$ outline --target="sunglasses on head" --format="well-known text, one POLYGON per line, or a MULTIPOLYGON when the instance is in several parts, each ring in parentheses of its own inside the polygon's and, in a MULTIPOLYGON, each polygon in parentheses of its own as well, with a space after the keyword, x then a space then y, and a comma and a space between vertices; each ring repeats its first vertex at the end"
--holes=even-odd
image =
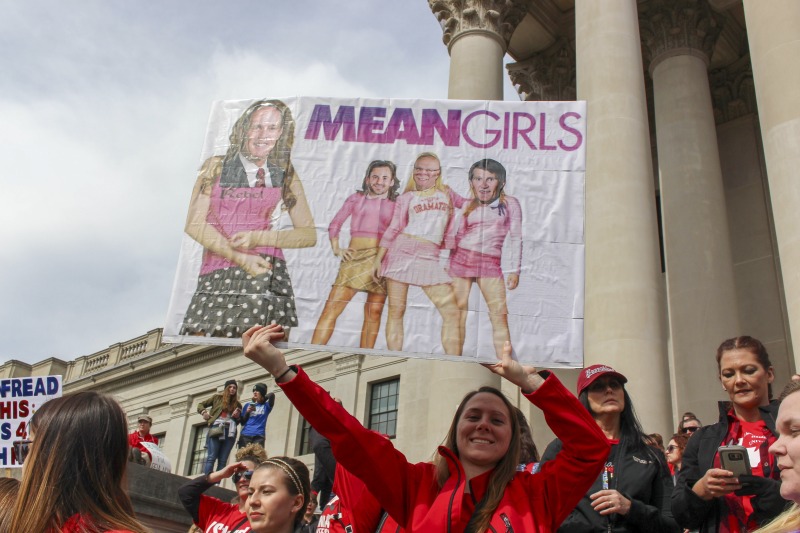
POLYGON ((622 388, 622 384, 619 380, 612 378, 604 380, 601 379, 594 382, 587 387, 590 392, 600 392, 604 391, 609 387, 613 390, 618 390, 622 388))
POLYGON ((251 479, 253 472, 252 470, 246 470, 248 471, 234 473, 232 477, 234 484, 236 484, 243 478, 248 481, 251 479))
POLYGON ((684 433, 692 433, 696 431, 701 428, 694 426, 690 426, 692 427, 686 427, 682 428, 681 432, 684 433))
POLYGON ((28 455, 30 450, 30 446, 33 441, 28 439, 13 441, 12 444, 17 463, 21 466, 28 455))

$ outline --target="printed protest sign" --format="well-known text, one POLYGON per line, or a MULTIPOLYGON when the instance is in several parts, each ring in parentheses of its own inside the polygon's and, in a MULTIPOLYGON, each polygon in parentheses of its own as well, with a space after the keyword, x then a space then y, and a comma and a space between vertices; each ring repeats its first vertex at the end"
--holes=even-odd
POLYGON ((0 467, 18 468, 20 465, 12 442, 30 439, 28 425, 33 413, 47 401, 62 395, 62 376, 51 376, 0 379, 0 467))
POLYGON ((324 345, 332 350, 447 359, 495 360, 505 340, 511 340, 520 361, 547 367, 582 367, 586 110, 585 102, 513 102, 346 99, 300 97, 251 101, 223 101, 214 105, 187 216, 186 231, 165 329, 165 341, 233 346, 251 325, 276 322, 289 329, 290 346, 324 345))

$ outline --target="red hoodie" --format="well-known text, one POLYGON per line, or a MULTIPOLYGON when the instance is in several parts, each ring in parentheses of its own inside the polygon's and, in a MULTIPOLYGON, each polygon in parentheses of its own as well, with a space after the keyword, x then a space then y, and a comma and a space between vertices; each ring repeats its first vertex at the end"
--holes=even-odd
MULTIPOLYGON (((330 440, 334 455, 344 467, 362 480, 384 509, 407 531, 445 531, 451 533, 463 533, 478 501, 484 496, 492 471, 467 481, 462 465, 453 452, 442 446, 437 450, 447 461, 451 475, 443 487, 439 487, 434 466, 430 463, 412 464, 384 438, 366 429, 351 415, 333 400, 327 392, 309 379, 303 370, 298 368, 297 377, 279 385, 310 425, 330 440), (469 494, 464 491, 468 482, 471 489, 469 494)), ((591 486, 601 471, 609 452, 607 440, 588 412, 554 375, 544 371, 545 382, 533 393, 525 395, 532 403, 543 410, 547 423, 565 446, 553 461, 546 463, 536 475, 518 471, 507 486, 490 522, 490 531, 526 533, 555 531, 591 486)))

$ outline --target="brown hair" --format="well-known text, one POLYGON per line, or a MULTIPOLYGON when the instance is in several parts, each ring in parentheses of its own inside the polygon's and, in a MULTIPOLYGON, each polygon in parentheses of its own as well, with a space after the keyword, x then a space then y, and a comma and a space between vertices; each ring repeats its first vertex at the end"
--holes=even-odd
POLYGON ((520 428, 520 455, 519 462, 522 464, 526 464, 539 461, 540 457, 532 435, 531 429, 527 419, 522 411, 518 408, 514 406, 515 415, 517 418, 520 428))
POLYGON ((389 189, 387 199, 394 202, 399 195, 400 182, 396 174, 396 166, 392 161, 386 160, 372 160, 368 166, 362 184, 361 190, 357 191, 361 194, 367 194, 370 190, 367 181, 373 170, 377 168, 389 168, 392 176, 392 184, 389 189))
POLYGON ((689 439, 690 438, 685 435, 677 433, 671 436, 670 439, 674 441, 680 450, 684 450, 689 439))
POLYGON ((15 505, 11 531, 58 531, 74 515, 80 515, 90 532, 119 529, 142 533, 148 531, 136 519, 131 501, 123 486, 127 467, 128 446, 126 417, 121 407, 112 397, 93 391, 84 391, 63 396, 44 403, 35 414, 31 423, 35 433, 23 473, 19 496, 15 505))
POLYGON ((282 122, 282 132, 275 145, 268 155, 267 161, 281 169, 284 173, 282 188, 282 199, 287 209, 291 209, 296 203, 296 198, 290 187, 295 175, 295 171, 290 157, 293 145, 295 124, 289 107, 280 100, 261 99, 251 104, 237 120, 233 127, 229 138, 230 144, 224 159, 226 161, 234 159, 242 150, 247 139, 247 133, 250 127, 253 114, 259 109, 265 107, 273 107, 281 114, 282 122))
MULTIPOLYGON (((460 457, 457 445, 457 427, 468 401, 480 393, 488 393, 497 396, 507 408, 512 429, 509 447, 507 452, 495 467, 490 480, 484 497, 476 509, 467 532, 482 532, 487 529, 492 515, 502 498, 507 485, 511 482, 516 473, 516 468, 519 463, 521 443, 520 434, 520 425, 512 404, 499 390, 493 387, 484 386, 465 395, 457 409, 443 445, 460 457)), ((439 454, 434 457, 434 462, 439 488, 443 487, 450 475, 446 459, 439 454)))
POLYGON ((250 443, 238 450, 235 456, 236 461, 251 461, 257 465, 268 459, 267 451, 258 443, 250 443))
POLYGON ((20 482, 14 478, 0 478, 0 533, 6 533, 12 531, 11 527, 11 523, 13 516, 14 504, 18 496, 20 482))
POLYGON ((222 410, 230 414, 238 407, 242 407, 241 406, 238 400, 238 386, 237 388, 237 392, 233 394, 229 394, 227 386, 221 394, 222 396, 222 410))
POLYGON ((303 499, 301 506, 294 516, 294 523, 295 529, 302 520, 311 494, 309 470, 303 462, 291 457, 282 456, 268 459, 257 466, 255 470, 268 469, 276 469, 282 472, 287 490, 292 496, 302 495, 303 499))
POLYGON ((490 173, 494 174, 497 180, 497 185, 496 196, 490 202, 499 199, 500 204, 505 204, 505 194, 504 189, 506 182, 506 169, 502 164, 492 159, 484 159, 474 163, 470 168, 468 174, 468 179, 470 183, 470 194, 472 199, 464 211, 464 217, 466 217, 481 204, 475 195, 474 187, 472 186, 473 174, 476 169, 480 169, 490 173))
MULTIPOLYGON (((740 349, 749 351, 755 355, 758 362, 766 372, 773 366, 765 347, 759 340, 749 336, 739 336, 725 340, 721 343, 717 350, 716 359, 718 366, 718 371, 721 371, 721 359, 724 353, 731 350, 740 349)), ((773 396, 771 382, 768 386, 768 399, 772 400, 773 396)))

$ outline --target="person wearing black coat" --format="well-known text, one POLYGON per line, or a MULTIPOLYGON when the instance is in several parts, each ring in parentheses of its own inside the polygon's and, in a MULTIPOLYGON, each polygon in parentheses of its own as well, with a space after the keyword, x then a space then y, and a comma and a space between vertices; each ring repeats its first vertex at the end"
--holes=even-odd
MULTIPOLYGON (((595 419, 612 446, 604 470, 584 497, 558 529, 559 533, 627 532, 680 533, 680 528, 671 515, 670 504, 673 482, 663 454, 646 444, 645 436, 635 415, 631 399, 624 387, 627 378, 606 365, 593 365, 582 370, 578 381, 579 399, 595 419)), ((561 448, 561 442, 557 439, 547 447, 542 458, 542 463, 552 460, 561 448)))

